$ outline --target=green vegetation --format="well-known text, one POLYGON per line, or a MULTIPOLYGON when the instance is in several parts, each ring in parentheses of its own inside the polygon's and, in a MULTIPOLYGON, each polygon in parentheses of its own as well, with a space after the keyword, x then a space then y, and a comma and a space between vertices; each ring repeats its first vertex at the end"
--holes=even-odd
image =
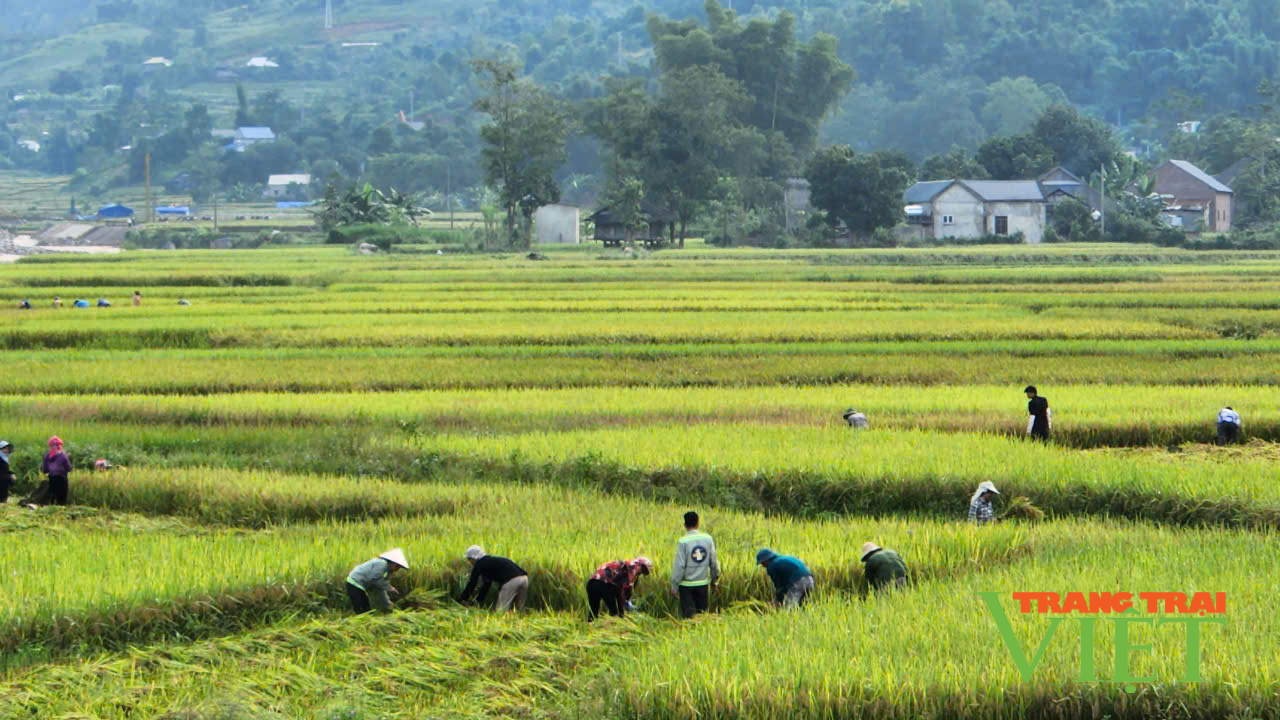
MULTIPOLYGON (((20 496, 35 486, 46 437, 61 435, 73 462, 70 508, 0 508, 0 662, 0 715, 200 718, 519 717, 623 720, 963 716, 1003 718, 1138 717, 1266 717, 1279 712, 1266 625, 1280 503, 1272 472, 1280 447, 1272 358, 1280 351, 1280 253, 1106 245, 790 251, 721 249, 693 240, 684 249, 624 257, 587 248, 547 248, 541 256, 436 254, 429 244, 366 257, 343 247, 265 246, 248 252, 132 251, 105 258, 40 257, 0 268, 1 340, 13 371, 0 378, 0 413, 20 496), (976 592, 999 592, 1021 647, 1033 652, 1048 624, 1042 615, 1017 613, 1012 591, 1226 592, 1228 625, 1203 628, 1200 683, 1186 682, 1183 635, 1141 625, 1133 633, 1136 691, 1108 682, 1078 683, 1078 622, 1063 622, 1030 680, 1023 680, 976 592), (696 507, 719 546, 724 575, 709 617, 681 623, 666 584, 681 513, 696 507), (530 571, 530 610, 502 617, 453 603, 469 572, 461 551, 476 542, 530 571), (404 547, 413 567, 395 576, 402 613, 350 618, 342 580, 353 565, 393 546, 404 547), (655 576, 639 580, 631 619, 586 623, 583 584, 601 562, 644 554, 657 562, 655 576), (803 559, 816 575, 817 592, 801 613, 771 612, 769 579, 751 560, 762 545, 803 559), (868 539, 899 551, 911 568, 908 586, 890 595, 869 594, 857 548, 868 539), (1023 385, 1037 383, 1055 413, 1050 443, 1027 441, 1023 385), (969 497, 982 480, 1002 490, 993 527, 966 523, 969 497), (1245 443, 1213 446, 1215 412, 1229 403, 1243 414, 1245 443), (111 309, 51 309, 51 296, 113 299, 111 309), (868 414, 872 428, 853 432, 839 417, 851 405, 868 414), (113 461, 112 471, 89 471, 97 457, 113 461)), ((1094 643, 1099 680, 1111 677, 1116 634, 1104 616, 1094 643)))

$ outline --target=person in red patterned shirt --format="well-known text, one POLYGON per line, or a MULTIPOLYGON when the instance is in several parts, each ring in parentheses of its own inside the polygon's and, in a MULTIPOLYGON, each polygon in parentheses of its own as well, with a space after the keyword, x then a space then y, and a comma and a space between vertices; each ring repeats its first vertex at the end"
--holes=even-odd
POLYGON ((597 616, 602 601, 612 616, 624 616, 632 594, 633 587, 639 575, 649 575, 653 570, 653 562, 645 557, 638 557, 629 561, 615 561, 607 562, 599 566, 586 584, 589 607, 589 620, 594 620, 597 616))

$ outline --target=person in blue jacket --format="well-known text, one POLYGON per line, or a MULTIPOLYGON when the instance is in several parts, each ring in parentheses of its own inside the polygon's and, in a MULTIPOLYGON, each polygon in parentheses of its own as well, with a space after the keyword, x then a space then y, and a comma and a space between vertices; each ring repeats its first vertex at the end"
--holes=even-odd
POLYGON ((814 579, 808 568, 795 557, 775 554, 771 549, 763 548, 756 554, 757 563, 764 567, 775 587, 775 604, 787 607, 798 607, 804 604, 805 597, 814 589, 814 579))

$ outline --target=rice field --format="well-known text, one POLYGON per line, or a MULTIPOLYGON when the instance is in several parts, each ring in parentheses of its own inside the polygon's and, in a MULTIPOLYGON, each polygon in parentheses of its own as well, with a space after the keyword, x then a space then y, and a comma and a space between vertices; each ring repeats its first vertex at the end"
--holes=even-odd
POLYGON ((1280 506, 1274 466, 1280 455, 1280 253, 1187 251, 1109 245, 846 251, 719 249, 693 242, 688 249, 628 255, 591 247, 537 248, 541 256, 398 254, 368 257, 330 246, 234 251, 137 251, 104 258, 43 257, 0 268, 0 343, 9 371, 0 376, 0 437, 14 442, 15 497, 34 487, 45 438, 60 434, 75 465, 68 508, 0 507, 0 717, 339 718, 881 718, 1268 717, 1280 713, 1270 611, 1280 506), (1020 610, 1014 592, 1223 592, 1227 610, 1202 627, 1197 677, 1188 676, 1186 620, 1168 607, 1127 620, 1063 609, 1067 620, 1020 610), (719 546, 724 575, 708 616, 681 622, 666 584, 682 512, 697 508, 719 546), (514 559, 531 574, 529 609, 505 617, 452 602, 468 577, 461 551, 473 542, 514 559), (402 609, 388 616, 350 617, 342 581, 350 567, 392 546, 404 547, 414 567, 396 577, 402 609), (585 582, 599 562, 644 554, 657 562, 656 576, 639 581, 631 619, 586 623, 585 582), (764 546, 804 559, 818 587, 804 611, 777 613, 754 551, 764 546), (858 550, 868 539, 900 551, 911 569, 908 587, 887 595, 869 592, 858 550), (1027 441, 1024 384, 1037 384, 1055 413, 1049 443, 1027 441), (1001 488, 993 527, 967 522, 969 496, 982 480, 1001 488), (1054 621, 1033 672, 1024 672, 980 592, 1000 598, 1012 637, 1031 659, 1054 621), (1217 448, 1213 421, 1224 404, 1243 414, 1243 444, 1217 448), (113 308, 51 308, 52 296, 111 299, 113 308), (839 417, 848 406, 867 413, 872 428, 854 432, 839 417), (87 470, 101 456, 116 464, 106 473, 87 470))

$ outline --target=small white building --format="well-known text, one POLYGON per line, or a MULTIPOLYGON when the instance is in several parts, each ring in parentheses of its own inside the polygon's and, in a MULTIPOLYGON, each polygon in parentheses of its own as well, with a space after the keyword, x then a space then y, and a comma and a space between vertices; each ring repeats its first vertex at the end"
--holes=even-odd
POLYGON ((904 213, 912 234, 925 238, 971 238, 986 235, 1011 235, 1022 233, 1026 243, 1035 244, 1042 242, 1046 221, 1046 200, 1039 183, 1034 180, 943 180, 916 183, 904 193, 904 213))
POLYGON ((270 127, 260 127, 248 126, 237 128, 232 143, 233 149, 237 151, 242 152, 250 145, 261 142, 274 142, 276 137, 270 127))
POLYGON ((163 67, 170 67, 174 64, 172 60, 159 56, 148 58, 142 64, 145 70, 152 70, 163 67))
POLYGON ((263 195, 266 198, 283 198, 287 196, 291 185, 296 185, 306 190, 311 184, 311 174, 274 174, 269 176, 263 195))
POLYGON ((277 68, 280 66, 275 62, 266 57, 259 56, 249 59, 246 63, 245 67, 258 68, 277 68))
POLYGON ((540 207, 535 211, 533 217, 537 244, 580 244, 580 209, 575 206, 563 204, 552 204, 540 207))

